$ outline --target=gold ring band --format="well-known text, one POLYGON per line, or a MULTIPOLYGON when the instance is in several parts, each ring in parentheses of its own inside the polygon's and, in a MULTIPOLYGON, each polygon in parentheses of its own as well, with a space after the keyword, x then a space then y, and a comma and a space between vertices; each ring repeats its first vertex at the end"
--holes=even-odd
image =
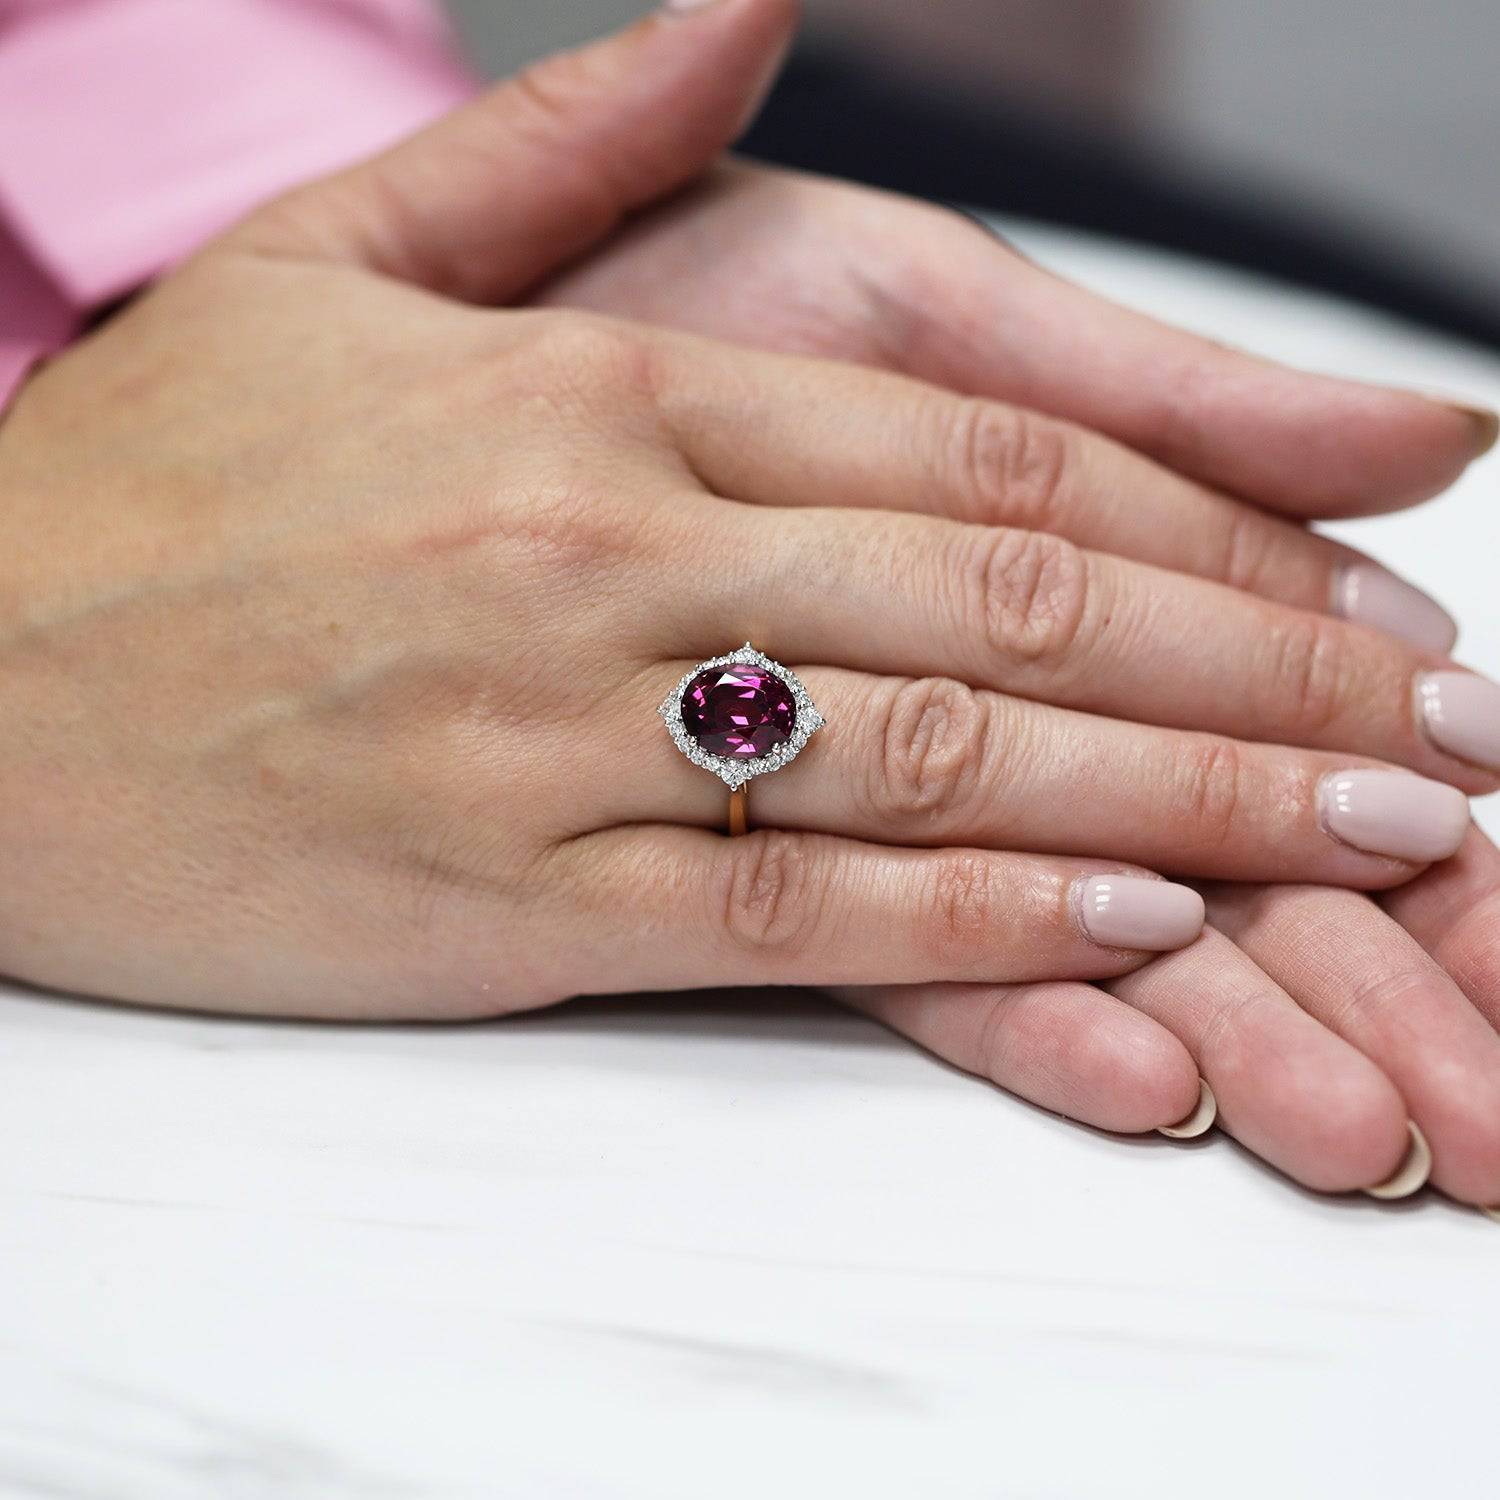
POLYGON ((742 786, 730 791, 728 802, 728 833, 730 837, 738 837, 746 835, 749 831, 748 814, 748 786, 742 786))

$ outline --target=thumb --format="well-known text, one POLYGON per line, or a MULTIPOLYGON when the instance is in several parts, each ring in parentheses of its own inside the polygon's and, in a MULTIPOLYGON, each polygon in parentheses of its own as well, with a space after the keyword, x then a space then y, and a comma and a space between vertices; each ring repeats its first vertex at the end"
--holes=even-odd
POLYGON ((374 159, 301 188, 268 205, 231 233, 226 242, 241 249, 354 263, 462 299, 493 304, 512 300, 608 235, 626 214, 673 192, 703 172, 745 126, 773 80, 796 24, 797 0, 670 0, 662 9, 611 38, 546 59, 374 159))

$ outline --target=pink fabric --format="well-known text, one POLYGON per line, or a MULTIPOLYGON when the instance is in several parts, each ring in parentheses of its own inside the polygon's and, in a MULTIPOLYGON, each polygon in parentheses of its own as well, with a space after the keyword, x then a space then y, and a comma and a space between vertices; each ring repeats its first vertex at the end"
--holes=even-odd
POLYGON ((36 358, 64 344, 90 310, 139 285, 275 192, 377 150, 439 115, 473 91, 474 79, 459 61, 441 11, 427 0, 0 0, 0 404, 36 358))

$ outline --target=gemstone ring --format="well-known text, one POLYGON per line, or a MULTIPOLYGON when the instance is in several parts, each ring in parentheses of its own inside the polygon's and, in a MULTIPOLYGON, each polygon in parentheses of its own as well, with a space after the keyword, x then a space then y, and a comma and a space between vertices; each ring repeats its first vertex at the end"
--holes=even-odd
POLYGON ((729 789, 729 833, 734 836, 748 830, 747 784, 751 779, 788 766, 825 722, 796 675, 747 643, 740 650, 701 663, 686 674, 658 709, 677 748, 694 764, 717 775, 729 789))

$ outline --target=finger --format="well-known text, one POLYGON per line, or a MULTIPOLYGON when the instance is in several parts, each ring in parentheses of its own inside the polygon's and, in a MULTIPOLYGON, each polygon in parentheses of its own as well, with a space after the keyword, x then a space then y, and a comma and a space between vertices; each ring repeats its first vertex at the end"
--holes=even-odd
POLYGON ((1003 403, 965 399, 910 381, 808 359, 765 358, 740 362, 714 380, 684 379, 666 407, 699 475, 722 495, 776 505, 808 504, 927 512, 966 522, 1050 532, 1091 549, 1220 582, 1299 608, 1338 615, 1389 632, 1428 650, 1447 653, 1457 638, 1456 624, 1438 604, 1369 558, 1297 525, 1226 497, 1082 428, 1003 403), (746 430, 756 431, 763 441, 745 444, 746 430), (788 485, 789 459, 799 483, 788 485))
POLYGON ((608 252, 576 267, 546 297, 759 347, 808 350, 895 370, 947 387, 1061 417, 1110 436, 1206 483, 1295 516, 1343 515, 1390 509, 1444 489, 1495 436, 1494 414, 1409 393, 1309 375, 1232 351, 1120 307, 1049 274, 947 210, 841 183, 745 162, 721 167, 700 199, 636 221, 608 252), (663 278, 662 266, 689 266, 694 244, 731 245, 738 257, 733 298, 716 275, 663 278))
MULTIPOLYGON (((1454 788, 1390 768, 1355 767, 1345 758, 1136 725, 977 690, 949 678, 882 678, 830 668, 806 668, 797 673, 827 723, 802 762, 753 784, 756 815, 765 826, 834 833, 890 844, 977 847, 1039 853, 1089 852, 1179 874, 1274 881, 1311 880, 1370 888, 1406 881, 1426 862, 1445 858, 1458 848, 1468 827, 1468 800, 1454 788)), ((619 780, 603 815, 723 825, 723 788, 682 757, 667 735, 657 735, 637 775, 619 780)), ((661 668, 684 675, 691 662, 661 668)))
POLYGON ((702 9, 663 9, 612 38, 547 59, 390 151, 328 180, 296 190, 247 220, 226 243, 259 251, 347 261, 466 300, 495 303, 513 298, 607 235, 629 211, 670 193, 704 170, 746 123, 780 61, 795 22, 796 0, 723 0, 702 9))
POLYGON ((774 830, 733 839, 685 828, 642 825, 581 836, 554 853, 576 906, 577 939, 567 957, 584 990, 598 994, 632 988, 691 988, 729 984, 821 985, 947 981, 1005 982, 1118 974, 1141 962, 1144 954, 1190 942, 1202 925, 1202 903, 1194 891, 1103 864, 961 849, 923 851, 886 848, 833 837, 774 830))
POLYGON ((1403 891, 1392 894, 1381 903, 1386 912, 1412 936, 1464 992, 1472 1005, 1500 1031, 1500 851, 1477 827, 1473 827, 1456 857, 1429 871, 1403 891))
POLYGON ((726 507, 710 556, 682 591, 698 636, 711 636, 729 618, 781 657, 910 676, 939 675, 1087 712, 1222 735, 1359 754, 1400 764, 1478 794, 1500 785, 1500 687, 1378 633, 1265 601, 1215 584, 1086 551, 1048 534, 966 525, 936 518, 868 511, 726 507))
POLYGON ((1183 1043, 1218 1098, 1220 1124, 1244 1146, 1306 1186, 1325 1192, 1364 1189, 1388 1180, 1407 1152, 1407 1108, 1395 1087, 1371 1061, 1305 1013, 1282 988, 1222 934, 1209 927, 1196 943, 1106 985, 1111 993, 1168 1029, 1183 1043))
POLYGON ((1349 516, 1402 508, 1441 492, 1494 443, 1500 424, 1491 411, 1372 385, 1308 374, 1216 344, 1096 296, 970 231, 948 237, 941 257, 933 258, 911 303, 910 372, 946 386, 1016 402, 1106 433, 1182 472, 1264 506, 1302 517, 1349 516))
POLYGON ((843 1003, 879 1021, 949 1063, 1047 1110, 1104 1130, 1136 1134, 1169 1127, 1194 1112, 1200 1091, 1197 1072, 1185 1049, 1166 1030, 1087 984, 1055 982, 1007 986, 946 984, 835 989, 831 993, 843 1003))
POLYGON ((1449 977, 1408 934, 1369 901, 1346 892, 1304 886, 1260 889, 1215 886, 1210 894, 1216 923, 1313 1017, 1366 1055, 1398 1087, 1411 1115, 1431 1143, 1434 1181, 1453 1196, 1482 1205, 1500 1202, 1500 1038, 1449 977))

